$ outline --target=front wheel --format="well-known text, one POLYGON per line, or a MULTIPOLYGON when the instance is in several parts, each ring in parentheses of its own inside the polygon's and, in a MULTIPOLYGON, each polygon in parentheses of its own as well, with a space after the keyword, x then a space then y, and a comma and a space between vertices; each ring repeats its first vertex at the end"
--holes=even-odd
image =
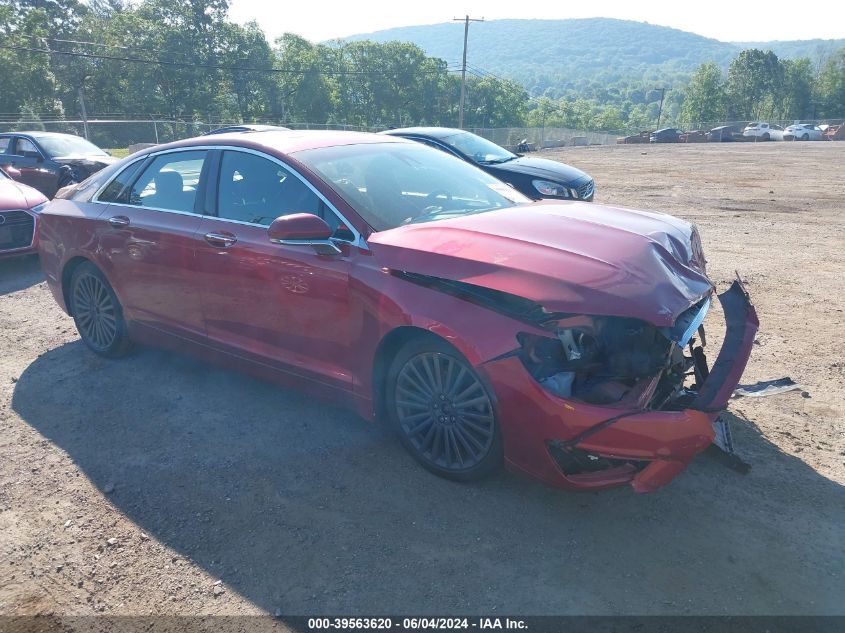
POLYGON ((439 339, 421 337, 408 342, 396 355, 388 371, 385 395, 387 412, 405 447, 425 468, 442 477, 462 481, 479 479, 498 469, 502 462, 502 442, 491 394, 469 362, 455 349, 439 339))
POLYGON ((770 139, 770 134, 768 133, 764 133, 762 136, 762 140, 767 141, 771 140, 770 139))
POLYGON ((108 357, 116 357, 125 355, 131 346, 121 306, 113 290, 103 274, 98 268, 89 262, 81 263, 74 271, 71 279, 70 294, 73 318, 82 340, 91 350, 100 355, 108 357))
POLYGON ((808 141, 809 139, 809 135, 807 134, 805 134, 801 137, 803 141, 808 141))

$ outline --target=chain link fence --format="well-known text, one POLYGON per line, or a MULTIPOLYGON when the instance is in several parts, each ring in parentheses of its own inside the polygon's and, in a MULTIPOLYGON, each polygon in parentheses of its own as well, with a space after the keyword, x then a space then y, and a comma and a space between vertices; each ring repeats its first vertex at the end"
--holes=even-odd
POLYGON ((605 145, 616 143, 617 132, 588 131, 567 128, 548 127, 544 128, 476 128, 468 130, 504 147, 513 148, 525 141, 533 149, 549 148, 567 146, 605 145))
MULTIPOLYGON (((118 149, 146 143, 159 144, 196 136, 229 125, 237 125, 237 122, 208 123, 195 121, 179 121, 159 119, 141 120, 115 120, 93 119, 86 122, 79 120, 32 120, 0 121, 0 133, 9 131, 40 130, 73 134, 85 137, 102 148, 118 149)), ((612 144, 616 142, 617 132, 600 132, 551 127, 547 128, 474 128, 468 130, 503 146, 513 148, 525 140, 533 149, 577 145, 612 144)), ((260 124, 272 124, 297 129, 344 130, 375 132, 383 130, 385 126, 360 126, 328 123, 322 124, 294 122, 277 122, 265 121, 260 124)))
MULTIPOLYGON (((143 120, 96 119, 85 122, 81 120, 30 120, 0 121, 0 132, 32 130, 40 130, 73 134, 85 137, 100 147, 110 149, 123 149, 142 144, 159 144, 196 136, 238 122, 223 122, 213 123, 156 119, 143 120)), ((618 143, 618 138, 638 134, 651 130, 591 131, 558 127, 530 128, 515 127, 511 128, 471 128, 470 131, 509 149, 514 149, 525 141, 532 150, 568 146, 609 145, 618 143)), ((272 124, 297 129, 344 130, 375 132, 383 130, 385 126, 360 126, 328 123, 316 124, 312 123, 263 121, 262 124, 272 124)), ((710 121, 690 125, 687 129, 707 131, 722 126, 730 126, 735 133, 740 133, 750 121, 710 121)), ((841 125, 844 119, 828 120, 800 121, 820 125, 841 125)), ((767 121, 785 128, 797 121, 767 121)))

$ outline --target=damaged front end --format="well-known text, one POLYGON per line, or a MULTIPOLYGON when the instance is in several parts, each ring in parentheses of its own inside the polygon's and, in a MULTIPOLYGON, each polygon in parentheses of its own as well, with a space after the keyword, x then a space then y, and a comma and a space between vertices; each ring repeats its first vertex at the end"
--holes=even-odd
POLYGON ((529 374, 549 391, 562 398, 572 398, 586 403, 641 410, 683 407, 694 399, 696 387, 708 374, 703 348, 706 343, 702 323, 710 305, 709 297, 702 300, 683 314, 673 328, 659 328, 638 319, 614 317, 575 316, 544 324, 550 329, 554 328, 554 338, 533 334, 521 333, 518 337, 520 344, 519 357, 529 374), (687 376, 694 376, 696 382, 687 387, 687 376), (700 343, 693 337, 698 332, 700 343))
POLYGON ((758 324, 756 313, 739 279, 720 298, 727 326, 723 347, 711 369, 705 354, 706 338, 702 323, 712 302, 705 296, 680 315, 671 327, 659 327, 635 318, 578 315, 551 315, 535 329, 518 334, 519 348, 484 365, 498 393, 509 394, 500 398, 508 464, 561 487, 600 488, 631 482, 637 491, 648 492, 666 484, 713 441, 713 426, 745 368, 758 324), (530 375, 530 386, 517 377, 530 375))

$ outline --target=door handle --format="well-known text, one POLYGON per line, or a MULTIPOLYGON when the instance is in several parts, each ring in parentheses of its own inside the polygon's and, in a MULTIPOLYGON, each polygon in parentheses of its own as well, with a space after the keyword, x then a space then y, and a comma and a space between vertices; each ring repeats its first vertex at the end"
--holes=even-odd
POLYGON ((233 245, 238 240, 234 235, 227 233, 221 233, 211 232, 204 235, 206 241, 213 246, 220 248, 226 248, 233 245))
POLYGON ((130 222, 129 218, 125 216, 115 216, 108 219, 109 225, 115 228, 123 228, 129 226, 130 222))

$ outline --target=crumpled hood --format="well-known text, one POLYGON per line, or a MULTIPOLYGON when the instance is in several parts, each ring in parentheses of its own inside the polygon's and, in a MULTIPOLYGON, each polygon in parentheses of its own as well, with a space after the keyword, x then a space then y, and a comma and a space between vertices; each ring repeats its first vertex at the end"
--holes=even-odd
POLYGON ((42 193, 35 189, 26 185, 5 178, 0 180, 0 210, 23 209, 29 209, 48 200, 42 193))
POLYGON ((713 286, 704 272, 704 262, 692 253, 692 225, 668 215, 579 202, 543 202, 434 222, 410 225, 370 235, 368 244, 381 266, 395 270, 459 281, 523 297, 535 302, 550 312, 635 317, 661 327, 671 325, 682 312, 711 292, 713 286))
POLYGON ((90 155, 73 154, 68 156, 54 157, 53 160, 58 163, 63 164, 73 165, 77 164, 82 165, 96 165, 101 168, 113 164, 120 159, 113 156, 96 154, 90 155))
POLYGON ((591 178, 585 172, 566 164, 551 160, 539 158, 521 156, 503 163, 490 165, 490 167, 524 174, 566 184, 581 184, 580 181, 591 178))

